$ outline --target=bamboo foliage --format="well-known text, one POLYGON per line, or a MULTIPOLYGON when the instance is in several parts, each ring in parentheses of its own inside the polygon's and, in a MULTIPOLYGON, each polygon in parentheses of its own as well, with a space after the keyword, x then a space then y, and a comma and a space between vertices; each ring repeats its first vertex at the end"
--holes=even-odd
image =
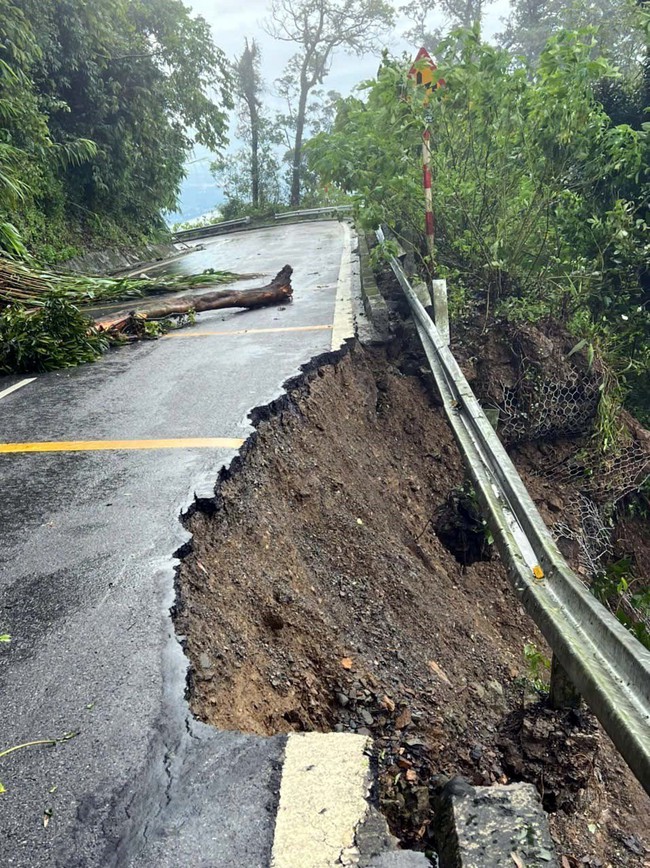
POLYGON ((43 271, 0 257, 0 309, 14 303, 30 306, 40 306, 50 293, 54 293, 74 304, 119 300, 194 288, 208 287, 238 280, 241 276, 230 272, 209 270, 199 274, 154 277, 120 278, 85 276, 43 271))

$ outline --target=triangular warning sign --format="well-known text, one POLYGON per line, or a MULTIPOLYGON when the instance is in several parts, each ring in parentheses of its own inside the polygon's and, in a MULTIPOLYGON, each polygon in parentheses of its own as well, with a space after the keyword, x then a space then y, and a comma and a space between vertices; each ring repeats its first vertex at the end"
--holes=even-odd
POLYGON ((438 67, 426 48, 423 47, 419 49, 412 66, 407 76, 414 81, 416 85, 420 85, 425 87, 429 90, 433 90, 434 87, 439 87, 445 84, 444 80, 440 79, 434 84, 434 72, 438 67))

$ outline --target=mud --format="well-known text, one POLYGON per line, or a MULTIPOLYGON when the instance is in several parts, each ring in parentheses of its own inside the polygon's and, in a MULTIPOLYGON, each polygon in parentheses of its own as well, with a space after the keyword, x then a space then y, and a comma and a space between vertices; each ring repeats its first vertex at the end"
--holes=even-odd
POLYGON ((186 521, 194 539, 179 569, 176 629, 185 639, 192 670, 188 690, 194 714, 215 726, 264 734, 302 730, 354 731, 373 735, 380 774, 379 799, 395 833, 407 844, 430 850, 431 797, 436 775, 462 774, 474 784, 531 780, 545 796, 559 850, 569 865, 648 865, 650 834, 650 802, 586 711, 569 719, 532 702, 523 645, 533 642, 546 654, 544 642, 509 587, 503 567, 488 545, 478 560, 453 556, 437 534, 464 486, 464 469, 446 422, 420 379, 401 370, 402 347, 370 352, 355 345, 346 357, 312 371, 266 419, 261 413, 256 436, 234 471, 221 478, 215 503, 200 503, 186 521))

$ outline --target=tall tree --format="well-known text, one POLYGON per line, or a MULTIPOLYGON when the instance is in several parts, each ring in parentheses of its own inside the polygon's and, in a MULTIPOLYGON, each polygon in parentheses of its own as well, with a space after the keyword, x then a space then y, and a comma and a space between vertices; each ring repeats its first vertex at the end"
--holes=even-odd
POLYGON ((291 191, 291 205, 299 205, 301 195, 302 153, 309 96, 312 90, 324 81, 330 70, 333 56, 339 48, 353 54, 361 55, 378 49, 380 37, 393 25, 394 10, 386 0, 272 0, 270 20, 266 24, 267 32, 276 39, 297 44, 299 49, 288 64, 288 74, 296 70, 297 102, 295 109, 295 133, 293 140, 291 191))
MULTIPOLYGON (((84 220, 97 234, 118 232, 135 236, 161 223, 160 212, 174 207, 187 153, 194 138, 217 152, 226 141, 226 109, 231 101, 225 56, 213 43, 209 26, 203 19, 193 17, 179 0, 11 0, 0 1, 0 143, 11 147, 1 148, 0 163, 10 160, 22 178, 23 201, 17 204, 13 216, 28 240, 39 244, 49 232, 48 247, 66 247, 60 239, 67 227, 84 220)), ((0 196, 0 224, 6 210, 0 196)))
POLYGON ((563 30, 577 30, 588 27, 595 28, 595 48, 598 54, 609 58, 621 69, 627 70, 635 67, 643 53, 644 41, 642 31, 638 24, 641 3, 637 3, 633 0, 572 0, 568 3, 564 0, 513 0, 504 31, 497 35, 498 42, 512 52, 525 57, 531 65, 536 65, 549 38, 563 30))
MULTIPOLYGON (((305 112, 304 134, 304 144, 300 159, 301 203, 309 202, 305 207, 316 207, 330 203, 323 200, 324 191, 321 186, 319 176, 310 167, 305 152, 309 136, 315 136, 322 132, 330 132, 333 127, 338 106, 341 100, 341 94, 334 90, 325 91, 321 88, 314 88, 310 93, 305 112)), ((276 80, 276 93, 285 103, 286 109, 276 113, 274 126, 280 143, 284 145, 286 149, 283 161, 289 167, 286 179, 287 186, 290 190, 294 172, 294 144, 297 125, 297 107, 299 103, 299 80, 296 75, 286 72, 282 78, 276 80)))
POLYGON ((260 115, 261 103, 259 95, 262 91, 262 84, 260 70, 260 54, 258 45, 253 38, 250 45, 246 38, 244 50, 235 63, 237 92, 245 106, 247 130, 249 134, 251 151, 250 160, 251 190, 252 204, 255 209, 260 207, 259 151, 260 129, 260 115))
POLYGON ((211 171, 223 188, 228 203, 221 211, 228 218, 277 205, 280 200, 280 165, 277 151, 282 139, 263 101, 264 87, 260 71, 261 53, 257 42, 246 40, 242 54, 234 60, 234 85, 238 114, 236 137, 243 145, 233 153, 229 153, 211 163, 211 171))
POLYGON ((418 1, 400 7, 399 11, 406 16, 412 25, 402 36, 418 47, 423 46, 432 52, 436 51, 439 45, 449 32, 460 28, 471 29, 477 24, 481 24, 485 9, 495 0, 434 0, 434 2, 424 4, 418 1), (436 13, 440 24, 434 24, 432 20, 436 13))

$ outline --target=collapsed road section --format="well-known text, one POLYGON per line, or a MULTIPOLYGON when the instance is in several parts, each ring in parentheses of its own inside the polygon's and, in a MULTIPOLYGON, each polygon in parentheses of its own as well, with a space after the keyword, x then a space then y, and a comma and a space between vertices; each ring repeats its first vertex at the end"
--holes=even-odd
POLYGON ((94 366, 37 378, 0 391, 11 412, 0 417, 0 451, 5 489, 3 503, 2 626, 12 637, 1 658, 6 713, 2 719, 3 857, 9 866, 179 866, 192 865, 304 868, 309 864, 418 865, 451 843, 438 818, 496 809, 484 830, 501 827, 509 809, 490 796, 490 787, 515 783, 511 798, 526 807, 508 839, 518 860, 552 859, 550 838, 527 834, 521 820, 539 809, 539 793, 551 818, 560 860, 639 865, 646 835, 644 798, 587 712, 550 713, 536 691, 546 647, 510 592, 446 424, 417 375, 421 360, 398 342, 379 350, 337 351, 350 332, 353 273, 348 230, 334 223, 276 228, 218 240, 187 257, 187 269, 228 266, 250 274, 264 255, 269 278, 288 260, 294 267, 294 304, 244 313, 202 313, 201 326, 108 355, 94 366), (194 717, 183 700, 187 665, 178 638, 191 658, 188 691, 194 717), (172 551, 183 557, 174 595, 172 551), (305 376, 289 380, 309 358, 305 376), (396 853, 397 839, 413 851, 396 853), (188 508, 183 530, 177 513, 188 508))
POLYGON ((648 799, 587 710, 551 712, 538 693, 540 662, 549 653, 541 636, 516 599, 464 475, 461 458, 441 410, 416 375, 419 362, 394 343, 385 350, 355 349, 336 364, 324 363, 291 388, 286 399, 258 413, 256 439, 234 472, 222 475, 214 504, 193 510, 186 521, 193 540, 179 567, 176 623, 191 661, 189 698, 198 718, 219 728, 267 735, 306 731, 348 732, 373 738, 379 773, 378 802, 403 845, 430 852, 440 848, 435 823, 437 800, 448 779, 459 773, 476 786, 531 781, 540 790, 558 847, 567 864, 643 865, 643 843, 650 835, 648 799))

